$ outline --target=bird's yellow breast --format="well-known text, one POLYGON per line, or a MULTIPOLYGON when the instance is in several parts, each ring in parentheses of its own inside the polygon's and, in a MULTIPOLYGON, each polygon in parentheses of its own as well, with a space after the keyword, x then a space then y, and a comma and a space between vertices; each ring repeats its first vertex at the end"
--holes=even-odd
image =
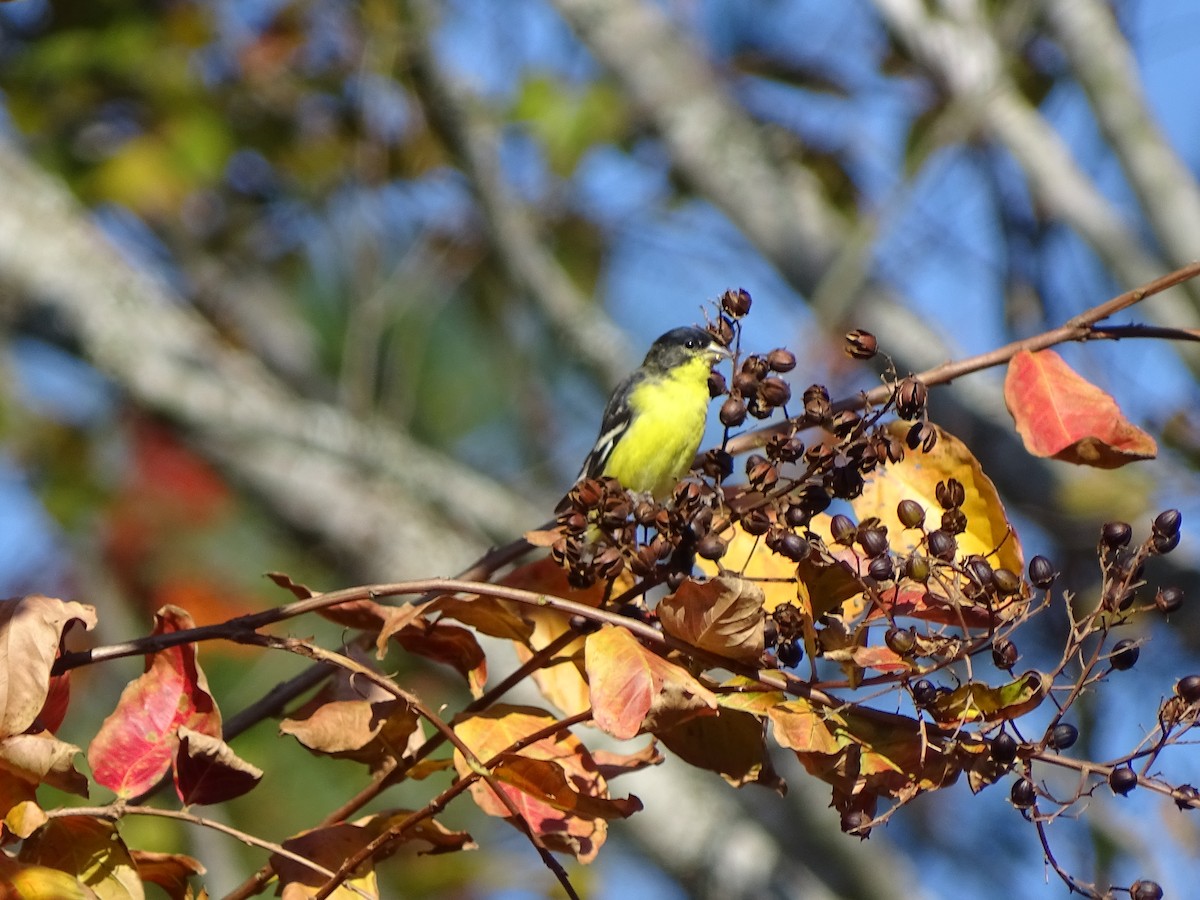
POLYGON ((617 478, 625 488, 638 492, 649 492, 657 501, 665 498, 689 469, 702 440, 710 397, 707 384, 710 365, 706 359, 696 359, 638 386, 630 395, 629 402, 633 413, 628 429, 614 448, 604 468, 604 474, 617 478))

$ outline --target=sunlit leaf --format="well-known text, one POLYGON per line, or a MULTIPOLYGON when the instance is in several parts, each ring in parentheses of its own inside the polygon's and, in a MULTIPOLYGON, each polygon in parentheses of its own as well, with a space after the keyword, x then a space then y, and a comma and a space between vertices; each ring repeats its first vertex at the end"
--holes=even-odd
POLYGON ((359 700, 332 700, 322 697, 318 703, 305 706, 297 717, 285 719, 280 725, 280 731, 293 736, 309 749, 315 752, 366 763, 374 768, 387 759, 399 759, 405 752, 407 742, 418 726, 418 715, 407 703, 394 699, 377 701, 359 700))
POLYGON ((687 578, 677 591, 663 599, 656 609, 665 632, 687 643, 720 656, 755 665, 759 664, 764 650, 764 634, 763 593, 754 583, 730 575, 723 575, 703 583, 687 578))
POLYGON ((142 883, 130 854, 113 823, 89 816, 65 816, 52 819, 23 843, 18 857, 21 861, 50 867, 74 875, 79 882, 89 888, 102 900, 141 900, 144 896, 142 883))
POLYGON ((1017 718, 1036 708, 1046 696, 1047 680, 1040 672, 1030 671, 1015 680, 999 686, 993 687, 977 682, 968 682, 947 693, 942 693, 927 707, 930 714, 941 724, 963 724, 971 722, 983 722, 990 723, 1017 718))

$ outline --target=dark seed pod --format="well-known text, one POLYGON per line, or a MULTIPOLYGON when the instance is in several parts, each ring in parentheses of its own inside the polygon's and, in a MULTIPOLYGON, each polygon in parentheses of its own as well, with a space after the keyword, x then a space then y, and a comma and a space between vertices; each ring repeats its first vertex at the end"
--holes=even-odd
POLYGON ((743 289, 729 290, 721 296, 721 306, 724 312, 735 319, 743 317, 749 313, 752 303, 751 295, 743 289))
POLYGON ((789 531, 783 531, 775 542, 768 541, 772 550, 794 562, 799 562, 807 558, 810 552, 810 545, 806 540, 796 533, 789 531))
POLYGON ((795 368, 796 362, 796 358, 794 354, 786 349, 782 348, 777 348, 769 353, 767 357, 768 367, 773 371, 779 373, 785 373, 790 371, 795 368))
POLYGON ((708 329, 711 333, 715 332, 722 345, 729 348, 733 345, 735 336, 733 320, 726 316, 722 316, 719 322, 715 326, 710 325, 708 329))
POLYGON ((1175 801, 1177 808, 1182 811, 1195 808, 1197 803, 1200 803, 1200 790, 1190 784, 1184 784, 1176 788, 1172 795, 1175 801))
POLYGON ((705 453, 702 469, 705 474, 718 481, 722 481, 733 473, 734 461, 731 454, 719 447, 713 447, 705 453))
POLYGON ((805 390, 802 398, 806 416, 816 422, 823 422, 830 416, 832 407, 828 392, 823 385, 813 385, 805 390))
POLYGON ((864 840, 870 835, 870 818, 867 813, 861 810, 847 810, 842 813, 840 823, 843 833, 856 835, 864 840))
POLYGON ((886 646, 899 656, 907 656, 913 652, 916 646, 916 638, 913 630, 890 627, 885 634, 884 639, 886 646))
POLYGON ((764 646, 769 649, 775 646, 779 637, 779 631, 776 623, 772 618, 767 618, 764 623, 764 646))
POLYGON ((853 543, 857 530, 853 522, 846 516, 842 514, 838 514, 833 517, 830 522, 830 529, 831 535, 836 543, 848 546, 853 543))
POLYGON ((941 518, 941 529, 952 534, 961 534, 966 532, 967 528, 967 517, 961 508, 956 507, 944 511, 941 518))
POLYGON ((696 551, 698 555, 705 559, 713 561, 718 560, 723 557, 727 549, 727 542, 715 533, 710 533, 701 538, 696 547, 696 551))
POLYGON ((1169 553, 1178 546, 1180 539, 1179 531, 1172 534, 1162 534, 1156 533, 1152 535, 1151 542, 1151 546, 1155 553, 1162 555, 1169 553))
POLYGON ((908 558, 905 563, 905 575, 910 579, 915 582, 923 584, 927 581, 930 575, 930 563, 926 557, 914 555, 908 558))
POLYGON ((1056 579, 1058 574, 1049 560, 1043 556, 1037 555, 1031 560, 1028 567, 1029 580, 1039 589, 1048 589, 1056 579))
POLYGON ((775 486, 778 480, 778 468, 762 455, 755 454, 748 457, 746 464, 747 480, 757 490, 765 493, 775 486))
POLYGON ((832 497, 821 484, 807 484, 795 495, 797 503, 801 504, 805 510, 809 511, 810 516, 822 512, 832 504, 832 497))
POLYGON ((1002 732, 990 741, 990 753, 993 760, 1002 767, 1010 765, 1015 761, 1018 750, 1018 743, 1008 732, 1002 732))
POLYGON ((881 583, 893 580, 894 575, 894 568, 893 563, 890 557, 886 555, 882 555, 873 559, 868 567, 868 575, 876 581, 881 583))
POLYGON ((928 390, 924 383, 910 375, 901 381, 896 391, 896 412, 902 419, 909 420, 915 419, 921 415, 925 408, 928 396, 928 390))
POLYGON ((710 398, 714 398, 727 393, 727 383, 723 374, 716 371, 711 371, 708 378, 708 386, 710 398))
POLYGON ((1036 801, 1037 794, 1035 785, 1028 778, 1022 778, 1013 783, 1010 795, 1011 801, 1017 809, 1027 809, 1033 807, 1036 801))
POLYGON ((1154 881, 1142 879, 1133 883, 1130 888, 1130 900, 1162 900, 1164 895, 1161 886, 1154 881))
POLYGON ((831 431, 838 437, 845 438, 852 434, 859 425, 861 421, 861 417, 856 413, 850 410, 845 410, 835 414, 829 421, 828 426, 831 431))
POLYGON ((984 592, 991 592, 995 586, 995 575, 988 561, 981 556, 972 556, 966 562, 964 567, 968 577, 974 585, 984 592))
POLYGON ((919 449, 926 453, 930 452, 936 445, 937 439, 937 430, 927 422, 915 422, 906 434, 905 443, 910 450, 915 450, 919 449))
POLYGON ((864 553, 869 558, 881 557, 888 549, 886 529, 881 527, 858 528, 857 537, 857 542, 864 553))
POLYGON ((878 343, 874 334, 861 329, 856 329, 845 334, 845 342, 844 349, 848 356, 856 359, 865 360, 873 358, 878 350, 878 343))
POLYGON ((930 554, 940 560, 948 562, 954 559, 957 548, 957 544, 953 535, 941 529, 930 532, 926 538, 930 554))
POLYGON ((786 524, 790 527, 794 528, 807 526, 811 520, 812 515, 804 506, 799 503, 794 503, 784 509, 783 517, 786 524))
POLYGON ((992 656, 994 665, 999 669, 1006 671, 1010 671, 1019 659, 1019 651, 1013 642, 1006 638, 998 638, 992 644, 992 656))
POLYGON ((997 568, 994 572, 994 577, 997 590, 1002 596, 1010 596, 1019 593, 1021 589, 1021 581, 1018 575, 1006 568, 997 568))
POLYGON ((839 499, 853 499, 861 494, 865 483, 861 473, 853 464, 835 466, 828 477, 828 486, 832 494, 839 499))
POLYGON ((935 700, 938 694, 937 688, 928 679, 920 679, 912 685, 911 691, 915 703, 919 706, 927 706, 935 700))
POLYGON ((897 517, 906 528, 917 528, 922 526, 925 520, 925 511, 919 502, 911 499, 905 499, 900 501, 897 507, 897 517))
POLYGON ((670 591, 677 591, 688 578, 688 573, 681 571, 671 571, 667 577, 667 585, 670 591))
POLYGON ((1060 723, 1052 730, 1047 743, 1053 749, 1060 751, 1068 749, 1075 744, 1078 738, 1078 730, 1075 726, 1068 723, 1060 723))
POLYGON ((615 580, 624 570, 626 561, 617 547, 609 546, 596 556, 593 562, 593 569, 600 580, 608 581, 615 580))
POLYGON ((759 382, 766 377, 769 371, 769 367, 765 358, 759 355, 749 355, 743 362, 741 369, 742 372, 752 376, 759 382))
POLYGON ((1110 659, 1110 665, 1114 670, 1123 671, 1130 669, 1136 664, 1140 654, 1140 648, 1133 640, 1125 639, 1115 643, 1110 659))
POLYGON ((952 478, 938 483, 935 488, 935 496, 939 504, 945 509, 950 509, 962 506, 965 501, 965 487, 956 479, 952 478))
POLYGON ((746 371, 744 367, 734 375, 732 394, 739 396, 748 397, 756 395, 758 390, 758 384, 762 380, 751 371, 746 371))
POLYGON ((730 396, 723 403, 719 412, 719 419, 724 427, 738 427, 746 421, 747 411, 745 402, 739 396, 730 396))
POLYGON ((1175 686, 1175 693, 1190 704, 1200 701, 1200 675, 1189 675, 1179 680, 1175 686))
POLYGON ((800 663, 803 658, 803 650, 800 644, 792 639, 779 644, 776 653, 777 658, 781 666, 785 668, 793 668, 800 663))
POLYGON ((1108 784, 1113 792, 1120 795, 1125 796, 1137 786, 1138 782, 1138 777, 1134 771, 1127 767, 1119 767, 1113 769, 1108 778, 1108 784))
POLYGON ((1183 604, 1184 594, 1181 588, 1173 586, 1158 589, 1155 599, 1155 604, 1158 610, 1165 614, 1169 614, 1179 610, 1183 604))
POLYGON ((770 407, 778 407, 786 405, 791 400, 791 387, 783 380, 776 377, 768 377, 761 383, 759 395, 763 402, 770 407))
POLYGON ((770 530, 772 523, 770 518, 765 509, 756 509, 748 511, 742 518, 741 523, 742 529, 748 534, 755 536, 759 536, 765 534, 770 530))
POLYGON ((1179 510, 1175 509, 1168 509, 1157 516, 1154 521, 1152 527, 1154 534, 1168 537, 1179 533, 1182 521, 1182 516, 1179 510))
POLYGON ((1132 536, 1132 529, 1129 524, 1117 521, 1105 523, 1102 527, 1101 540, 1104 545, 1113 549, 1128 546, 1132 536))

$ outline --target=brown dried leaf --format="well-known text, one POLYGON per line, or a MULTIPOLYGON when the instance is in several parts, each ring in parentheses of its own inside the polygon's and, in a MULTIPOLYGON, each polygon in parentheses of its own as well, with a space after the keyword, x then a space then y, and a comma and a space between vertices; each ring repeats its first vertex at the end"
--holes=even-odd
POLYGON ((595 725, 618 739, 629 739, 641 731, 672 727, 694 715, 711 714, 717 705, 716 696, 681 667, 669 662, 643 647, 626 628, 606 625, 586 638, 585 664, 595 725))
POLYGON ((88 796, 86 777, 74 767, 74 757, 81 752, 79 747, 59 740, 48 732, 15 735, 0 742, 0 770, 35 787, 44 783, 61 790, 84 797, 88 796))
POLYGON ((365 700, 325 701, 309 709, 306 718, 286 718, 280 725, 281 733, 292 735, 307 748, 317 753, 364 762, 375 768, 387 759, 402 757, 410 736, 418 729, 418 717, 415 711, 400 699, 391 699, 372 702, 365 700))
POLYGON ((18 859, 23 862, 50 867, 72 875, 102 898, 126 898, 140 900, 144 895, 142 884, 131 856, 114 823, 89 816, 66 816, 52 819, 23 843, 18 859))
POLYGON ((81 622, 88 631, 97 623, 94 607, 38 595, 30 595, 20 598, 0 601, 0 737, 19 734, 29 729, 46 703, 51 679, 51 670, 65 633, 75 621, 81 622))
POLYGON ((717 773, 734 788, 756 783, 786 794, 786 784, 774 770, 764 743, 764 724, 752 714, 722 707, 717 715, 692 719, 674 728, 658 732, 658 737, 667 748, 691 765, 717 773))
POLYGON ((677 591, 663 599, 656 609, 664 631, 694 646, 720 656, 755 665, 760 663, 764 649, 764 593, 754 583, 732 575, 723 575, 702 583, 687 578, 677 591))
POLYGON ((174 780, 177 793, 184 805, 203 805, 223 802, 245 794, 261 780, 263 771, 240 758, 226 742, 219 738, 197 732, 181 726, 177 731, 179 743, 174 763, 174 780))
POLYGON ((643 749, 632 754, 622 754, 604 750, 595 750, 592 755, 598 771, 607 780, 611 780, 619 775, 633 773, 649 767, 658 765, 664 761, 664 757, 658 750, 656 741, 652 740, 643 749))
POLYGON ((192 900, 193 895, 188 882, 189 877, 205 874, 206 869, 199 861, 187 855, 133 850, 131 854, 138 874, 144 882, 156 884, 163 889, 172 900, 192 900))
POLYGON ((294 581, 286 573, 278 572, 267 572, 266 577, 280 587, 292 593, 295 598, 299 600, 305 600, 315 596, 316 592, 304 585, 294 581))
POLYGON ((414 621, 395 631, 381 632, 379 642, 381 648, 389 637, 409 652, 452 667, 466 679, 472 695, 477 698, 481 696, 487 679, 487 662, 486 657, 474 634, 466 629, 441 622, 430 623, 422 621, 414 621))

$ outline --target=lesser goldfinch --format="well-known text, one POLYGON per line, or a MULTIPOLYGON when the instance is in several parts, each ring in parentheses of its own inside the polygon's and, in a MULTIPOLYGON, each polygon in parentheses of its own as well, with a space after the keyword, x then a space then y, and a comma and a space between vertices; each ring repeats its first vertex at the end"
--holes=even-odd
POLYGON ((690 468, 703 437, 710 398, 707 380, 714 364, 732 354, 716 337, 699 327, 679 327, 656 339, 641 365, 616 388, 605 408, 598 438, 584 462, 579 478, 614 477, 627 489, 637 493, 648 493, 657 501, 668 496, 690 468))

